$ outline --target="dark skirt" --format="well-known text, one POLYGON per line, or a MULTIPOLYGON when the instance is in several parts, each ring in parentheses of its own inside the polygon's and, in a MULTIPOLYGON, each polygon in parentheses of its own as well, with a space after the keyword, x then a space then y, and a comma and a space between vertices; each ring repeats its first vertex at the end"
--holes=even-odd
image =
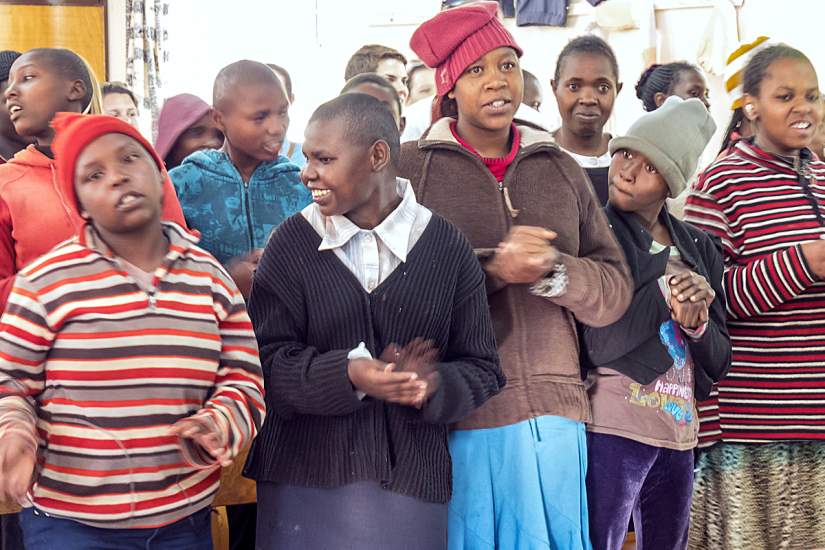
POLYGON ((371 550, 447 550, 447 504, 430 503, 382 489, 377 482, 359 482, 332 489, 307 488, 275 483, 257 482, 258 509, 256 547, 260 550, 352 549, 371 550))

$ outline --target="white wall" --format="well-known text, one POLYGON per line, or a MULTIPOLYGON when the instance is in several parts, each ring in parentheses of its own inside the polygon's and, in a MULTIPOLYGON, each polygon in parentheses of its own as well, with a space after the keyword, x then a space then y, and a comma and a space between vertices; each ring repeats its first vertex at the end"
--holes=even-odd
MULTIPOLYGON (((107 52, 108 58, 107 69, 108 73, 107 78, 114 81, 125 81, 126 73, 126 0, 108 0, 106 9, 107 13, 107 52)), ((100 75, 102 79, 104 75, 100 75)))
MULTIPOLYGON (((290 137, 300 140, 304 125, 315 106, 337 94, 343 83, 344 67, 349 56, 364 43, 381 43, 413 56, 408 46, 410 35, 419 23, 438 11, 440 0, 271 0, 267 3, 251 0, 171 0, 168 20, 170 61, 164 73, 164 96, 191 91, 210 101, 213 77, 221 67, 237 59, 248 58, 280 64, 291 72, 296 101, 291 111, 290 137)), ((746 0, 738 12, 739 35, 746 40, 765 33, 800 48, 811 56, 825 79, 825 53, 819 44, 825 18, 825 3, 818 0, 746 0)), ((593 20, 593 8, 583 0, 571 0, 567 27, 516 27, 512 19, 505 22, 525 51, 521 65, 535 73, 545 86, 545 112, 556 115, 549 83, 558 53, 568 39, 583 33, 593 20)), ((699 43, 712 13, 713 0, 630 0, 637 3, 655 1, 659 61, 685 60, 695 62, 699 43)), ((633 88, 643 66, 641 53, 647 42, 641 31, 616 32, 605 36, 619 55, 621 77, 626 86, 618 98, 611 129, 615 134, 624 131, 643 111, 633 88)), ((124 17, 123 0, 109 0, 110 75, 116 79, 126 71, 116 63, 124 57, 125 31, 117 32, 115 18, 124 17)), ((721 77, 709 75, 712 109, 720 130, 727 124, 729 99, 724 94, 721 77)))

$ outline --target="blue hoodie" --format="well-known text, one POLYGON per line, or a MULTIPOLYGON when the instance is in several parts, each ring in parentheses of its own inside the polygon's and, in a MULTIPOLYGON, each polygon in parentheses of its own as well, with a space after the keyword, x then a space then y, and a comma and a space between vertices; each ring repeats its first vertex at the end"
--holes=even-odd
POLYGON ((281 155, 276 161, 263 162, 255 170, 246 185, 226 153, 215 150, 197 151, 186 158, 182 164, 172 170, 170 174, 188 225, 201 233, 200 245, 216 257, 222 264, 227 265, 231 259, 245 255, 255 248, 264 248, 271 232, 286 219, 301 210, 311 202, 311 193, 300 180, 300 169, 281 155))

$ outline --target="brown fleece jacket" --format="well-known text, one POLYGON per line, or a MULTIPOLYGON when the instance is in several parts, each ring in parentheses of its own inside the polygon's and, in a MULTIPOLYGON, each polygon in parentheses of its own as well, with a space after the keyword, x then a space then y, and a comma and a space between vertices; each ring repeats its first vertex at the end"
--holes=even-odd
POLYGON ((509 285, 487 274, 488 297, 501 360, 507 383, 503 391, 455 426, 460 430, 502 426, 544 415, 557 415, 584 422, 590 421, 589 401, 580 375, 578 335, 575 321, 598 327, 614 323, 624 314, 632 298, 632 284, 622 252, 584 172, 573 159, 555 145, 549 133, 520 123, 521 146, 500 187, 479 157, 462 147, 451 134, 448 118, 437 121, 419 141, 402 144, 400 175, 411 180, 419 201, 456 225, 467 236, 483 265, 514 224, 546 227, 559 235, 553 244, 560 252, 570 280, 564 295, 551 299, 533 296, 525 284, 509 285))

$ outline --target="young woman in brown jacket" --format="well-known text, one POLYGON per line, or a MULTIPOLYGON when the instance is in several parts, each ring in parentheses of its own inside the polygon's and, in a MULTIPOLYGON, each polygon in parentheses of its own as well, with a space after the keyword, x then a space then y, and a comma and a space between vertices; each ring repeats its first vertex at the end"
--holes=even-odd
POLYGON ((585 487, 586 455, 585 423, 590 417, 587 393, 581 379, 576 321, 601 327, 621 318, 633 294, 626 264, 583 170, 554 144, 550 133, 512 120, 524 90, 519 62, 520 48, 496 17, 496 2, 481 2, 445 11, 423 24, 412 37, 411 46, 423 61, 436 69, 437 99, 435 106, 440 117, 420 140, 402 145, 400 175, 410 179, 420 201, 455 224, 468 237, 486 273, 488 295, 502 366, 509 382, 502 392, 455 426, 449 441, 453 460, 453 491, 448 528, 450 549, 535 548, 589 549, 585 487))

